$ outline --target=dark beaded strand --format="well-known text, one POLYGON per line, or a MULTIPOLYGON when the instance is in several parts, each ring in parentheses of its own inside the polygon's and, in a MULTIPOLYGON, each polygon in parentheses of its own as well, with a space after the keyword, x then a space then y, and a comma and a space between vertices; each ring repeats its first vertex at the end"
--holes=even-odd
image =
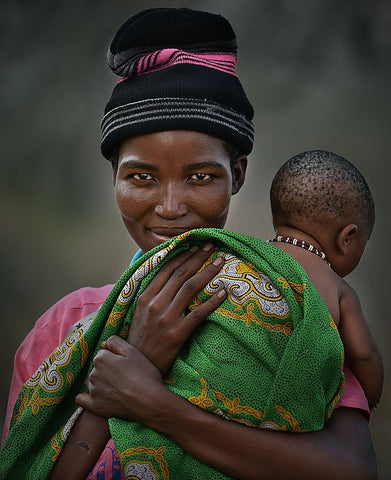
POLYGON ((273 238, 268 241, 271 242, 279 242, 288 243, 298 247, 300 247, 308 251, 313 253, 321 258, 330 266, 330 264, 327 260, 326 256, 324 252, 319 250, 313 245, 303 240, 302 240, 295 238, 289 237, 285 237, 280 235, 278 236, 273 238))

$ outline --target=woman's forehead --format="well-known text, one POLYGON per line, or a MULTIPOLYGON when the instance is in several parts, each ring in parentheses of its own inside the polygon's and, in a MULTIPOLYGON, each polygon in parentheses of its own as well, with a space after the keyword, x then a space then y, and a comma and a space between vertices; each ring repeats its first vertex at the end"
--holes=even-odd
POLYGON ((120 163, 124 162, 135 161, 150 162, 154 160, 160 160, 164 158, 168 161, 181 163, 186 162, 190 164, 197 162, 213 161, 219 163, 223 159, 228 158, 228 154, 222 140, 213 136, 199 132, 176 130, 173 131, 157 132, 132 137, 122 143, 119 152, 119 157, 120 163))

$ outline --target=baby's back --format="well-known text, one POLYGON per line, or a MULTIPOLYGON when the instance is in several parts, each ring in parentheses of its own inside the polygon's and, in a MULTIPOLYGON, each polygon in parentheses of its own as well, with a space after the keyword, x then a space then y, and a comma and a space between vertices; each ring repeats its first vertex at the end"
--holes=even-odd
POLYGON ((327 262, 318 256, 308 251, 293 245, 285 243, 273 243, 276 247, 280 248, 297 260, 302 266, 308 275, 313 285, 316 289, 325 303, 337 327, 340 320, 340 299, 344 286, 344 282, 342 278, 334 272, 327 262))

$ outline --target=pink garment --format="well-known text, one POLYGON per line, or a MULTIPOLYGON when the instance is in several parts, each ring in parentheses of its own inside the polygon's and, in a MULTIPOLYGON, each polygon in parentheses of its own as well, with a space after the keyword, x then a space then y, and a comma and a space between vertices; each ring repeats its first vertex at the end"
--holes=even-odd
POLYGON ((235 66, 237 61, 235 54, 225 52, 219 53, 195 53, 173 48, 167 48, 165 49, 157 50, 142 57, 137 62, 137 74, 140 75, 147 73, 149 73, 184 63, 198 65, 214 69, 236 76, 235 66))
MULTIPOLYGON (((37 321, 33 329, 21 344, 15 355, 13 376, 10 389, 7 411, 3 434, 3 441, 7 436, 13 408, 22 385, 33 375, 41 364, 64 339, 70 327, 80 320, 100 307, 112 289, 113 285, 108 285, 98 288, 85 287, 69 294, 54 305, 37 321)), ((94 468, 88 476, 88 480, 121 480, 125 479, 114 443, 110 440, 94 468)), ((368 402, 359 383, 351 371, 345 366, 346 385, 344 393, 338 405, 339 406, 361 409, 369 416, 368 402)))
MULTIPOLYGON (((98 310, 112 289, 113 285, 108 285, 98 288, 83 288, 68 295, 55 304, 43 315, 39 319, 32 330, 21 344, 15 355, 14 366, 3 433, 3 442, 8 434, 13 408, 22 385, 32 376, 42 363, 57 347, 64 339, 70 327, 86 316, 98 310)), ((126 480, 113 440, 111 438, 89 475, 87 480, 126 480)))
POLYGON ((345 407, 356 408, 364 411, 366 415, 369 422, 370 414, 368 402, 363 390, 359 382, 350 369, 345 364, 344 369, 346 384, 344 392, 337 406, 338 407, 345 407))

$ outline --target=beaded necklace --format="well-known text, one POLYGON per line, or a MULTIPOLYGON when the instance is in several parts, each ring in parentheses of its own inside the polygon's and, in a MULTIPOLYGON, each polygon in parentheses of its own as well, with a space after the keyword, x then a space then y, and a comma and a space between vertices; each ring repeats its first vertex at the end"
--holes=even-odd
POLYGON ((324 252, 319 250, 313 245, 303 240, 302 240, 295 238, 289 237, 285 237, 280 235, 278 236, 273 238, 267 241, 272 242, 280 242, 292 244, 292 245, 303 248, 308 251, 313 253, 321 258, 330 266, 330 264, 327 260, 326 256, 324 252))

